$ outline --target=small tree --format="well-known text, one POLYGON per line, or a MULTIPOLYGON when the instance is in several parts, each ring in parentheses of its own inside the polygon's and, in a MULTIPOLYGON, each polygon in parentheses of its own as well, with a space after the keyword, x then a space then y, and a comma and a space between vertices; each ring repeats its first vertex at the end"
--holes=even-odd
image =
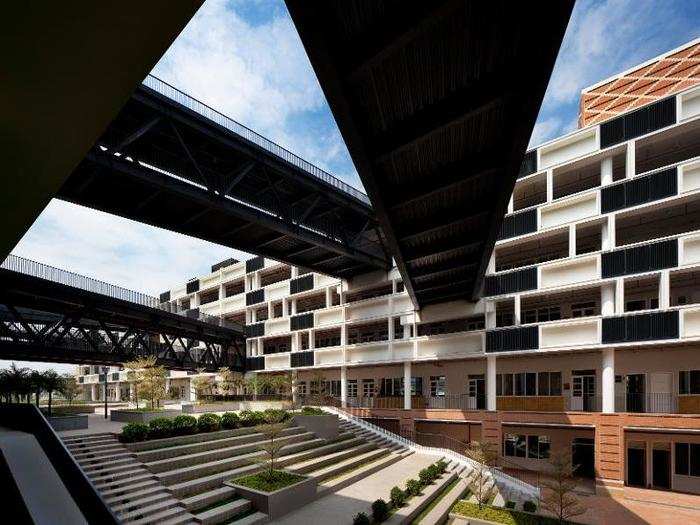
POLYGON ((62 376, 62 386, 61 391, 67 402, 71 404, 78 395, 80 391, 80 387, 77 382, 75 377, 71 374, 67 373, 62 376))
POLYGON ((43 379, 43 388, 48 394, 48 415, 52 416, 52 394, 55 392, 62 392, 63 384, 63 380, 55 370, 47 370, 42 373, 43 379))
POLYGON ((221 379, 217 386, 224 395, 234 395, 239 387, 244 383, 240 373, 232 371, 227 367, 223 367, 219 369, 218 373, 221 379))
POLYGON ((275 461, 278 457, 285 442, 280 442, 278 439, 287 425, 281 421, 284 417, 284 411, 275 411, 273 412, 267 412, 265 416, 265 423, 256 427, 257 432, 263 434, 264 439, 260 448, 266 453, 260 461, 265 464, 265 469, 264 473, 271 482, 274 479, 275 461))
POLYGON ((490 476, 491 467, 497 458, 497 452, 493 443, 484 441, 472 441, 466 450, 465 455, 476 463, 474 466, 475 474, 472 486, 474 490, 474 494, 480 509, 486 502, 489 494, 486 489, 490 476))
POLYGON ((194 390, 198 401, 202 398, 212 395, 215 384, 214 379, 211 375, 205 374, 205 369, 200 368, 196 370, 199 374, 192 379, 192 387, 194 390))
POLYGON ((541 501, 541 508, 551 513, 559 519, 561 524, 570 518, 583 514, 587 511, 580 503, 574 492, 577 484, 573 474, 577 467, 573 465, 570 455, 565 449, 552 452, 549 463, 551 468, 546 478, 541 482, 544 496, 541 501))
POLYGON ((32 370, 29 377, 35 397, 35 403, 37 407, 39 407, 41 394, 44 389, 44 378, 42 372, 36 370, 32 370))
POLYGON ((155 357, 149 357, 147 358, 139 358, 124 363, 124 366, 127 370, 127 376, 130 382, 132 382, 134 386, 134 391, 133 400, 137 409, 139 406, 139 394, 138 389, 142 381, 142 370, 152 364, 155 365, 156 360, 155 357))
POLYGON ((319 372, 317 370, 312 377, 310 384, 311 385, 310 394, 309 398, 312 405, 320 406, 325 404, 325 400, 327 393, 325 377, 319 372))
POLYGON ((270 380, 272 390, 281 395, 288 395, 291 393, 292 385, 292 379, 291 374, 287 373, 275 375, 270 380))
POLYGON ((166 384, 167 372, 164 367, 155 364, 156 362, 155 358, 152 358, 152 362, 149 362, 149 366, 144 367, 139 372, 141 376, 141 390, 144 397, 150 401, 151 408, 155 409, 166 396, 166 384))

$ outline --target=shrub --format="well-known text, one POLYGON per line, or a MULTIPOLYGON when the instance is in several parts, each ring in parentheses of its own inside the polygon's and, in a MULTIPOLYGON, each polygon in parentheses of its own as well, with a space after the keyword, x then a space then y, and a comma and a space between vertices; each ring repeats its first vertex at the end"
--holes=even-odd
POLYGON ((304 406, 301 411, 302 416, 303 415, 324 415, 326 414, 322 409, 314 407, 306 406, 304 406))
POLYGON ((219 430, 220 426, 220 419, 221 419, 218 415, 211 413, 205 413, 198 417, 197 427, 200 432, 211 432, 219 430))
POLYGON ((291 414, 287 411, 283 409, 276 409, 268 408, 263 413, 263 417, 267 419, 271 418, 276 421, 285 422, 291 419, 291 414))
POLYGON ((361 512, 354 516, 353 521, 353 525, 370 525, 370 521, 369 517, 363 512, 361 512))
POLYGON ((264 416, 262 412, 257 412, 246 410, 240 412, 239 419, 240 417, 240 425, 243 427, 250 427, 258 425, 264 423, 264 416))
POLYGON ((421 494, 422 486, 421 482, 415 479, 409 479, 406 483, 406 492, 411 496, 417 496, 421 494))
POLYGON ((440 473, 441 474, 445 472, 447 468, 448 463, 441 459, 435 465, 436 467, 440 473))
POLYGON ((122 429, 120 436, 120 441, 129 443, 132 442, 143 441, 147 439, 149 431, 149 426, 143 423, 127 423, 122 429))
POLYGON ((441 474, 440 470, 439 469, 436 465, 437 464, 432 464, 427 467, 428 474, 429 472, 430 481, 432 481, 438 478, 441 474))
POLYGON ((178 415, 173 420, 173 433, 176 435, 187 435, 196 433, 198 427, 197 420, 194 416, 188 415, 178 415))
POLYGON ((227 429, 234 429, 240 427, 240 421, 239 417, 236 413, 232 412, 225 412, 221 417, 220 423, 222 428, 227 429))
POLYGON ((505 503, 505 508, 508 509, 515 509, 516 504, 514 501, 510 501, 510 500, 505 503))
POLYGON ((164 417, 160 417, 154 419, 149 422, 149 438, 162 438, 169 437, 173 435, 173 420, 169 418, 164 417))
POLYGON ((530 501, 525 501, 523 505, 523 510, 527 512, 531 512, 533 513, 537 511, 537 506, 534 502, 530 501))
POLYGON ((372 504, 372 516, 375 523, 379 523, 384 521, 388 518, 389 512, 389 507, 386 501, 382 499, 376 499, 372 504))
POLYGON ((424 487, 432 482, 431 473, 426 467, 419 472, 419 478, 420 482, 424 487))
POLYGON ((391 503, 393 507, 398 508, 403 506, 407 498, 406 493, 397 486, 394 486, 390 492, 390 497, 391 503))

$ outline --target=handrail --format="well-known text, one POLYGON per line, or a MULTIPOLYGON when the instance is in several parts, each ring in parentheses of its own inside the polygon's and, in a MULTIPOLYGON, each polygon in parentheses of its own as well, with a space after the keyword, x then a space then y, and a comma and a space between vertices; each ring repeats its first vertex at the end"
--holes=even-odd
POLYGON ((235 329, 241 327, 235 323, 229 322, 218 316, 212 316, 192 309, 186 310, 179 307, 175 302, 161 303, 159 298, 144 293, 131 290, 109 283, 12 254, 11 254, 0 264, 0 268, 11 271, 47 280, 75 288, 144 306, 188 317, 219 326, 235 329))
POLYGON ((120 523, 63 443, 44 416, 37 407, 31 404, 0 404, 0 421, 3 426, 32 434, 39 444, 59 476, 88 523, 111 524, 116 525, 120 523))
MULTIPOLYGON (((345 410, 330 406, 321 406, 322 409, 335 414, 344 419, 351 421, 359 426, 377 433, 394 442, 405 446, 415 451, 425 453, 437 455, 442 455, 456 462, 475 469, 476 462, 469 458, 452 450, 444 448, 424 446, 369 422, 350 413, 345 410)), ((531 497, 538 498, 540 493, 539 489, 499 470, 494 468, 488 468, 489 472, 493 476, 495 481, 514 489, 531 497)))
POLYGON ((367 195, 311 163, 294 154, 285 148, 266 138, 242 124, 232 119, 159 78, 150 74, 143 80, 143 85, 201 115, 231 131, 311 175, 355 198, 365 204, 371 204, 367 195))

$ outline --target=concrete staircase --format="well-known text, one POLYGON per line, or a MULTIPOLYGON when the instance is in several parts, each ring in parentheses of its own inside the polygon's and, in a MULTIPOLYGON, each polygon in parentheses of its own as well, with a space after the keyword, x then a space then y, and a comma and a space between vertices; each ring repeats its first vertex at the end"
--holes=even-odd
MULTIPOLYGON (((251 427, 122 445, 113 434, 96 434, 65 438, 64 442, 123 523, 159 523, 175 524, 196 523, 210 525, 229 523, 248 525, 267 522, 267 516, 252 509, 250 502, 236 494, 235 490, 222 484, 228 480, 261 470, 260 460, 266 455, 259 449, 264 436, 251 427)), ((373 434, 343 422, 338 437, 333 440, 324 440, 300 427, 287 427, 280 438, 284 444, 276 466, 318 479, 318 496, 338 490, 405 457, 411 451, 373 434)))

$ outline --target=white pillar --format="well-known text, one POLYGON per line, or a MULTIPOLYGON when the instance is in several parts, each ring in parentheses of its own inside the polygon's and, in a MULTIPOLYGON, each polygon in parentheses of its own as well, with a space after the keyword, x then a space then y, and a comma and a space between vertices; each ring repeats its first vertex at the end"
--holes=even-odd
POLYGON ((495 251, 496 250, 492 251, 486 271, 487 274, 491 274, 495 273, 496 269, 495 251))
POLYGON ((344 409, 347 405, 347 367, 343 365, 340 369, 341 393, 341 405, 344 409))
POLYGON ((514 206, 513 195, 511 194, 508 205, 507 212, 508 214, 513 213, 514 206))
POLYGON ((331 288, 329 287, 325 289, 325 294, 326 308, 330 307, 332 303, 332 297, 331 288))
POLYGON ((663 270, 660 272, 659 285, 659 309, 668 309, 670 306, 670 274, 669 270, 663 270))
POLYGON ((569 226, 569 237, 568 235, 569 241, 569 257, 576 257, 576 226, 577 225, 573 224, 569 226))
POLYGON ((488 355, 487 358, 486 391, 486 407, 488 411, 496 411, 496 355, 488 355))
POLYGON ((496 305, 495 301, 489 300, 485 300, 485 326, 486 330, 496 328, 496 309, 495 305, 496 305))
POLYGON ((404 364, 404 409, 409 411, 412 407, 411 400, 411 361, 405 361, 404 364))
POLYGON ((624 288, 624 279, 618 278, 615 282, 616 289, 615 292, 615 314, 623 314, 625 310, 625 304, 624 295, 625 297, 624 288))
POLYGON ((292 399, 293 405, 296 406, 298 402, 298 371, 294 370, 293 372, 292 370, 292 388, 291 386, 292 399))
POLYGON ((292 305, 292 310, 291 314, 296 316, 297 312, 297 301, 296 299, 292 299, 291 303, 292 305))
POLYGON ((614 281, 609 283, 604 283, 601 288, 601 315, 606 316, 611 316, 615 314, 615 289, 616 287, 614 281))
POLYGON ((606 251, 611 250, 615 248, 615 215, 608 215, 604 220, 602 224, 601 231, 601 250, 606 251))
POLYGON ((615 413, 615 357, 613 348, 607 348, 603 350, 602 361, 602 413, 615 413))
POLYGON ((91 388, 91 401, 97 401, 98 399, 98 394, 97 389, 98 385, 97 384, 93 384, 91 388))
POLYGON ((553 170, 549 169, 546 173, 546 184, 547 202, 551 202, 553 199, 553 170))
POLYGON ((601 185, 604 186, 613 183, 613 160, 612 156, 604 158, 601 162, 601 185))
POLYGON ((635 174, 635 170, 636 158, 635 160, 636 152, 636 145, 634 140, 627 142, 626 159, 626 178, 632 178, 635 174))
POLYGON ((115 401, 119 402, 120 400, 121 402, 121 386, 120 382, 116 382, 115 385, 115 401))
POLYGON ((394 318, 392 317, 388 317, 388 339, 389 341, 393 341, 395 337, 394 330, 394 318))
POLYGON ((135 397, 135 387, 134 383, 129 382, 129 401, 134 401, 135 397))
POLYGON ((518 327, 521 323, 521 298, 519 294, 518 294, 514 296, 514 325, 518 327))

